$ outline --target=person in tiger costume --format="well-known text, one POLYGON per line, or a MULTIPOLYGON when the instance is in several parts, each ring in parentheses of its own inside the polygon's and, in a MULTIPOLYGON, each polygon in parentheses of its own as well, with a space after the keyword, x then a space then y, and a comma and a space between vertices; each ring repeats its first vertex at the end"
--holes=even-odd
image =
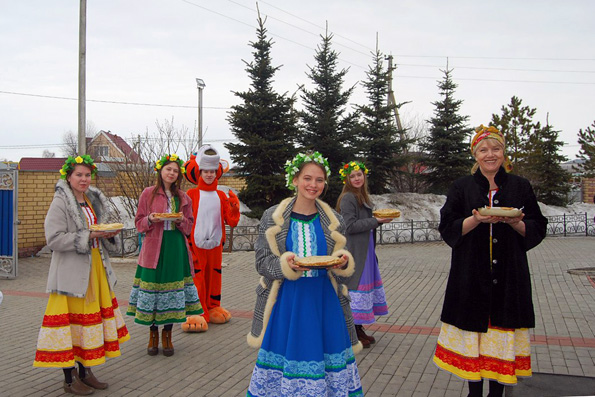
MULTIPOLYGON (((226 160, 221 160, 217 151, 210 145, 204 145, 185 163, 186 171, 185 178, 197 187, 188 190, 187 194, 191 197, 195 223, 189 238, 189 243, 192 252, 195 272, 194 281, 205 311, 203 315, 206 321, 217 324, 227 323, 231 318, 230 312, 221 306, 222 270, 222 251, 225 240, 225 223, 231 227, 237 226, 240 216, 239 198, 229 189, 229 199, 224 192, 217 189, 219 177, 230 168, 226 160)), ((190 316, 186 323, 182 324, 182 330, 186 332, 199 332, 206 331, 208 325, 195 324, 190 316)))

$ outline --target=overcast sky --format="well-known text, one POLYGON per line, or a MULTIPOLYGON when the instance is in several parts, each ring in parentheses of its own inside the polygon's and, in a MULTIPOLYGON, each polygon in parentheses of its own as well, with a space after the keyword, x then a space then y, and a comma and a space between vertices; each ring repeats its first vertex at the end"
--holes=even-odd
MULTIPOLYGON (((573 160, 578 151, 577 132, 595 121, 595 23, 595 0, 478 2, 474 1, 326 0, 276 1, 259 1, 272 44, 273 66, 282 66, 275 76, 275 90, 292 93, 302 84, 312 88, 306 73, 311 66, 327 22, 333 36, 333 49, 340 53, 339 67, 349 69, 344 88, 357 84, 352 103, 365 104, 365 93, 359 82, 365 79, 378 36, 379 49, 386 54, 392 54, 397 65, 393 85, 398 102, 409 102, 400 109, 404 124, 432 118, 434 101, 441 100, 437 87, 447 63, 458 86, 454 98, 464 100, 460 113, 469 116, 469 126, 487 124, 515 94, 525 105, 538 110, 535 119, 545 124, 547 115, 565 143, 563 153, 573 160)), ((87 0, 87 120, 98 130, 108 130, 125 138, 155 130, 155 122, 174 119, 174 126, 196 129, 198 94, 195 78, 202 78, 207 85, 203 92, 203 119, 204 141, 222 148, 222 141, 234 139, 226 119, 230 107, 239 101, 232 91, 247 91, 250 84, 243 61, 253 60, 251 42, 256 40, 256 2, 246 0, 87 0)), ((79 0, 0 0, 0 161, 40 156, 45 148, 61 156, 60 144, 66 131, 77 131, 79 0)))

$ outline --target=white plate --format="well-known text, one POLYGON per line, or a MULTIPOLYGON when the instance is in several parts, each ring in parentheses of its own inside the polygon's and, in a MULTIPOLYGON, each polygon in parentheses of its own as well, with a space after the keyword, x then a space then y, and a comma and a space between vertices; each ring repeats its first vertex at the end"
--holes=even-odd
POLYGON ((478 212, 483 216, 490 216, 511 217, 519 217, 522 213, 521 209, 515 208, 491 207, 484 207, 482 208, 478 208, 478 212))

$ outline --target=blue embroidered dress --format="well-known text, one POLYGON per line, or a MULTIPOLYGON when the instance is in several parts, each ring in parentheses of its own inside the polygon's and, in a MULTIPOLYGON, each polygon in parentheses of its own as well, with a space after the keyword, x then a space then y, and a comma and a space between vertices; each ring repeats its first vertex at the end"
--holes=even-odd
MULTIPOLYGON (((247 394, 247 396, 276 396, 363 396, 361 383, 342 309, 339 300, 325 269, 305 271, 302 277, 296 281, 286 280, 282 284, 266 330, 247 394)), ((290 226, 286 242, 286 250, 296 253, 297 258, 317 255, 327 255, 326 241, 318 214, 306 216, 292 212, 290 226)))

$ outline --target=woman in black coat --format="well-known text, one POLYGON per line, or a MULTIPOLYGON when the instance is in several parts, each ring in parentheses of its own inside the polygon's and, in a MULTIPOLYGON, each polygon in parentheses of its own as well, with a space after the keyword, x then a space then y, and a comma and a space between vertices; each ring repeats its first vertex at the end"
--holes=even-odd
POLYGON ((476 160, 472 174, 455 181, 448 194, 446 202, 441 210, 440 232, 445 242, 452 247, 451 267, 441 317, 442 325, 434 360, 439 367, 469 381, 470 396, 482 396, 484 377, 490 380, 490 396, 501 396, 505 385, 515 385, 519 376, 531 376, 529 329, 535 326, 529 269, 526 252, 540 243, 546 235, 547 219, 542 215, 530 183, 525 179, 507 172, 511 167, 505 153, 505 139, 495 127, 478 127, 471 144, 471 151, 476 160), (519 217, 481 216, 477 209, 485 206, 522 208, 519 217))

